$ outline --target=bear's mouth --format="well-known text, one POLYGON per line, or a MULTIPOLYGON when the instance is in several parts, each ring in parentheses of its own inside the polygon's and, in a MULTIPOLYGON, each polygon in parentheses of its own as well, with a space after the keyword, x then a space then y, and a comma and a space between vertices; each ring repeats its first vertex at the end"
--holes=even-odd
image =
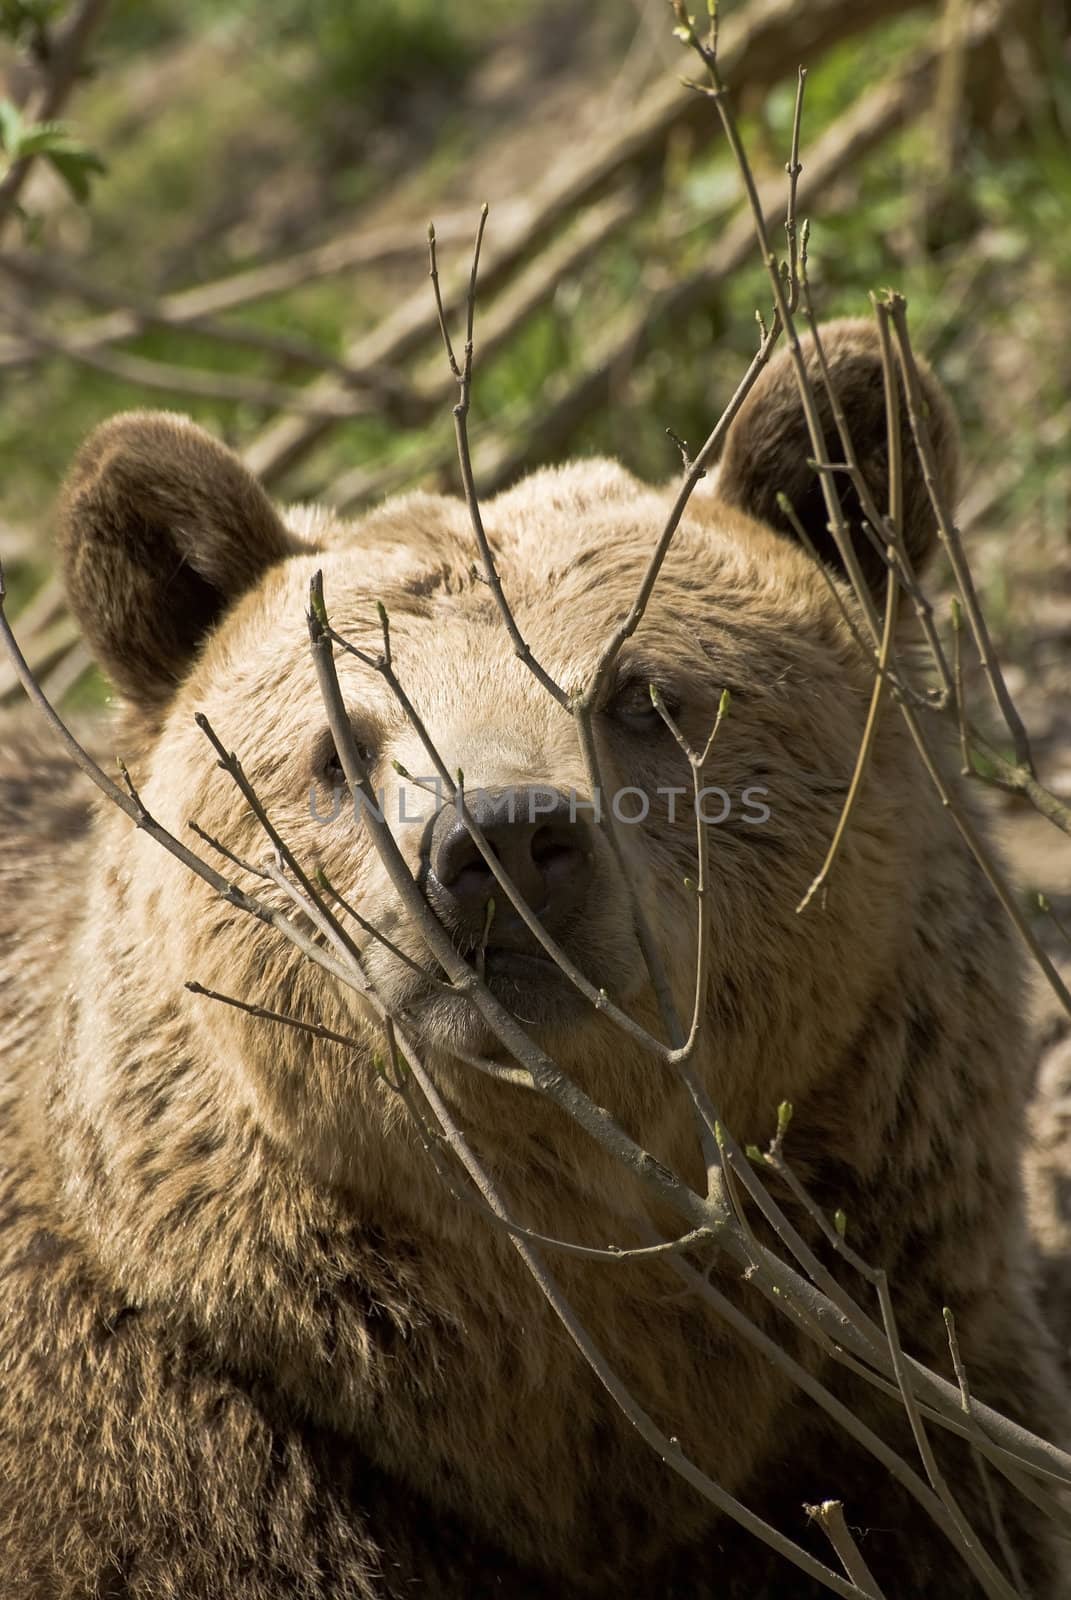
POLYGON ((588 1004, 553 959, 538 950, 528 951, 506 946, 489 946, 484 954, 483 976, 489 991, 520 1021, 536 1026, 573 1019, 588 1004))
POLYGON ((492 988, 496 981, 505 978, 529 979, 535 976, 542 982, 547 974, 562 976, 555 962, 541 951, 527 951, 508 946, 489 946, 484 954, 484 977, 492 988))
MULTIPOLYGON (((493 998, 524 1028, 533 1032, 578 1025, 586 1014, 595 1016, 594 1009, 551 958, 537 949, 527 950, 508 945, 487 946, 481 961, 473 964, 493 998)), ((492 1025, 485 1019, 473 1001, 464 995, 430 988, 408 1008, 428 1043, 439 1048, 482 1053, 498 1045, 492 1025)))

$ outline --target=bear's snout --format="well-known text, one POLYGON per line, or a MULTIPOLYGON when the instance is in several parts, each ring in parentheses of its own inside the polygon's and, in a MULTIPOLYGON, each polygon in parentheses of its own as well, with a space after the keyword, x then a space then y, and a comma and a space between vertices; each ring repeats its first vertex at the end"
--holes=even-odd
MULTIPOLYGON (((549 933, 561 932, 584 906, 593 875, 594 851, 589 825, 577 815, 578 803, 553 788, 541 786, 511 786, 496 790, 480 790, 465 798, 465 805, 504 871, 549 933)), ((534 940, 498 883, 454 805, 446 805, 438 812, 427 842, 427 892, 441 920, 453 931, 477 942, 487 931, 487 949, 528 950, 534 940), (488 928, 488 901, 494 900, 494 911, 488 928)))

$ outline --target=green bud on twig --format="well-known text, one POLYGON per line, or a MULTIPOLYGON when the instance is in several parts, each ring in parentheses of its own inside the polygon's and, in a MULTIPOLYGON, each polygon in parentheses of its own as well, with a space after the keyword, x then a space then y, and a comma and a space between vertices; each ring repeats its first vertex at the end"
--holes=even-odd
POLYGON ((323 572, 319 570, 313 574, 310 583, 310 610, 312 615, 322 628, 326 630, 329 625, 323 591, 323 572))

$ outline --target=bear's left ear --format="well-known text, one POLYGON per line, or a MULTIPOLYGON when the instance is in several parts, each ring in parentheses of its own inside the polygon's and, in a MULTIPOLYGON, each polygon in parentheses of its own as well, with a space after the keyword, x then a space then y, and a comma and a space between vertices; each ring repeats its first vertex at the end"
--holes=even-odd
POLYGON ((259 483, 233 453, 185 417, 163 412, 133 412, 117 416, 96 429, 79 451, 61 492, 58 516, 58 542, 70 605, 98 662, 131 703, 146 709, 164 704, 185 676, 203 639, 226 611, 271 566, 299 548, 259 483))
MULTIPOLYGON (((814 453, 800 401, 790 352, 784 348, 760 377, 728 432, 720 464, 715 496, 794 539, 798 537, 776 503, 778 494, 786 495, 822 560, 841 570, 842 563, 831 532, 819 475, 808 463, 814 453)), ((856 455, 879 511, 886 512, 889 479, 886 414, 880 342, 873 322, 848 319, 823 325, 819 334, 833 384, 846 416, 856 455)), ((903 538, 916 572, 924 567, 935 545, 936 523, 911 430, 901 379, 900 423, 903 470, 903 538)), ((926 363, 918 361, 928 431, 933 444, 941 488, 949 505, 954 504, 958 482, 958 429, 945 393, 926 363)), ((875 592, 885 585, 885 565, 862 528, 862 511, 845 473, 837 473, 837 487, 863 575, 875 592)), ((811 337, 800 339, 816 400, 829 460, 843 460, 839 435, 811 337)))

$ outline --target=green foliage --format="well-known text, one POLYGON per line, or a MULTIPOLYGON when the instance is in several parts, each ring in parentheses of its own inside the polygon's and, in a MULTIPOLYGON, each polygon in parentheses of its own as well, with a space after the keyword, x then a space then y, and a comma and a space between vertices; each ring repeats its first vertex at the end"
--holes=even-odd
POLYGON ((436 0, 327 0, 305 0, 297 7, 289 0, 255 0, 258 23, 283 44, 299 39, 311 50, 315 69, 303 88, 306 96, 330 95, 349 104, 355 117, 363 121, 387 114, 399 93, 437 78, 444 82, 458 81, 474 56, 474 40, 467 38, 453 11, 436 0))
POLYGON ((40 39, 49 26, 63 9, 64 0, 0 0, 0 36, 11 39, 20 46, 40 39))
POLYGON ((134 56, 146 51, 156 49, 184 36, 193 28, 202 28, 224 19, 233 6, 233 0, 110 0, 107 27, 107 42, 110 53, 121 57, 134 56))
POLYGON ((10 100, 0 100, 0 178, 14 164, 34 156, 42 156, 57 172, 76 201, 83 204, 89 199, 91 175, 106 171, 104 163, 96 153, 70 131, 68 125, 62 122, 26 123, 17 108, 10 100))

